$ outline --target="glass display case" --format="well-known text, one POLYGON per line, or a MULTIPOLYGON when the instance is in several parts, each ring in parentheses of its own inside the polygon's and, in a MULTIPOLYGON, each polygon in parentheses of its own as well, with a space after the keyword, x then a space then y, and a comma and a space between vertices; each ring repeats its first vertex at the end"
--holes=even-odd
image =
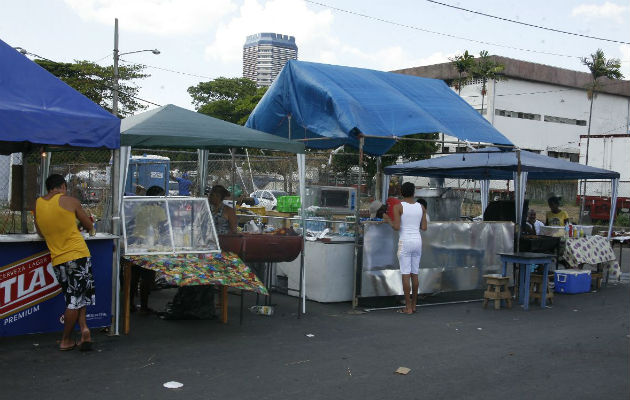
POLYGON ((220 252, 219 243, 208 203, 206 198, 174 197, 125 197, 123 201, 123 232, 125 255, 167 254, 182 253, 203 253, 220 252))

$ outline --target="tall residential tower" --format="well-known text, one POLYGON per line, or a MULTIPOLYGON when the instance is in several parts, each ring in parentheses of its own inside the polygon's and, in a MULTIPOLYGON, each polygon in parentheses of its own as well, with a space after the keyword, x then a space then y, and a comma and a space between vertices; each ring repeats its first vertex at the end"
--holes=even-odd
POLYGON ((258 86, 270 86, 273 81, 282 69, 287 61, 291 59, 297 59, 297 53, 298 49, 295 43, 295 37, 291 36, 273 33, 258 33, 247 37, 246 41, 243 47, 243 77, 248 78, 256 82, 258 86))

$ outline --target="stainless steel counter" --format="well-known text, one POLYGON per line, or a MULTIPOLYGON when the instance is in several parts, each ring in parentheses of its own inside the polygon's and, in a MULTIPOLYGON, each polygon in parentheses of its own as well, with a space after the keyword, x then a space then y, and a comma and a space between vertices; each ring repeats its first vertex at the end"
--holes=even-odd
MULTIPOLYGON (((419 273, 419 293, 431 293, 478 289, 482 288, 482 274, 495 273, 501 270, 500 260, 496 253, 513 251, 514 235, 514 224, 510 222, 429 222, 427 231, 422 232, 422 255, 419 273)), ((364 242, 362 254, 360 297, 369 297, 403 295, 402 285, 397 256, 398 232, 394 231, 388 224, 367 222, 364 227, 364 242)))

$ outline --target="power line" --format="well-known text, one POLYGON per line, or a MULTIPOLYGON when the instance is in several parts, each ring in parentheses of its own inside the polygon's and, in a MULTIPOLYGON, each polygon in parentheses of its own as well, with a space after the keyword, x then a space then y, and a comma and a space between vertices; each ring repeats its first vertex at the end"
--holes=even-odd
POLYGON ((582 57, 578 56, 556 53, 541 51, 517 47, 491 42, 467 38, 445 33, 430 30, 407 24, 401 23, 356 12, 331 6, 323 3, 310 0, 303 0, 306 2, 337 11, 377 21, 393 25, 442 36, 481 44, 498 47, 527 52, 570 58, 574 58, 581 59, 582 57))
MULTIPOLYGON (((141 64, 147 67, 152 68, 159 70, 185 75, 189 76, 202 78, 207 79, 214 79, 214 78, 206 76, 195 74, 178 71, 165 68, 161 67, 154 66, 146 64, 141 64)), ((126 63, 135 64, 135 63, 121 59, 120 60, 126 63)))
POLYGON ((630 42, 626 42, 612 39, 603 38, 587 35, 571 32, 561 30, 528 23, 523 22, 488 14, 444 3, 439 2, 434 0, 425 0, 431 3, 459 10, 466 12, 475 14, 504 21, 518 24, 531 27, 569 35, 577 36, 591 39, 616 43, 625 44, 630 44, 630 42))

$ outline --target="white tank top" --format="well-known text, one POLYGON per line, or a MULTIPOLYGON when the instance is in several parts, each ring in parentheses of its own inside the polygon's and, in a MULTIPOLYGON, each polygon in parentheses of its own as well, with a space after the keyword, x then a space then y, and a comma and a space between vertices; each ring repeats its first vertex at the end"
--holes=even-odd
POLYGON ((422 205, 419 203, 415 203, 411 204, 404 201, 400 203, 404 211, 401 216, 400 231, 400 238, 403 239, 420 237, 420 228, 423 212, 422 205))

